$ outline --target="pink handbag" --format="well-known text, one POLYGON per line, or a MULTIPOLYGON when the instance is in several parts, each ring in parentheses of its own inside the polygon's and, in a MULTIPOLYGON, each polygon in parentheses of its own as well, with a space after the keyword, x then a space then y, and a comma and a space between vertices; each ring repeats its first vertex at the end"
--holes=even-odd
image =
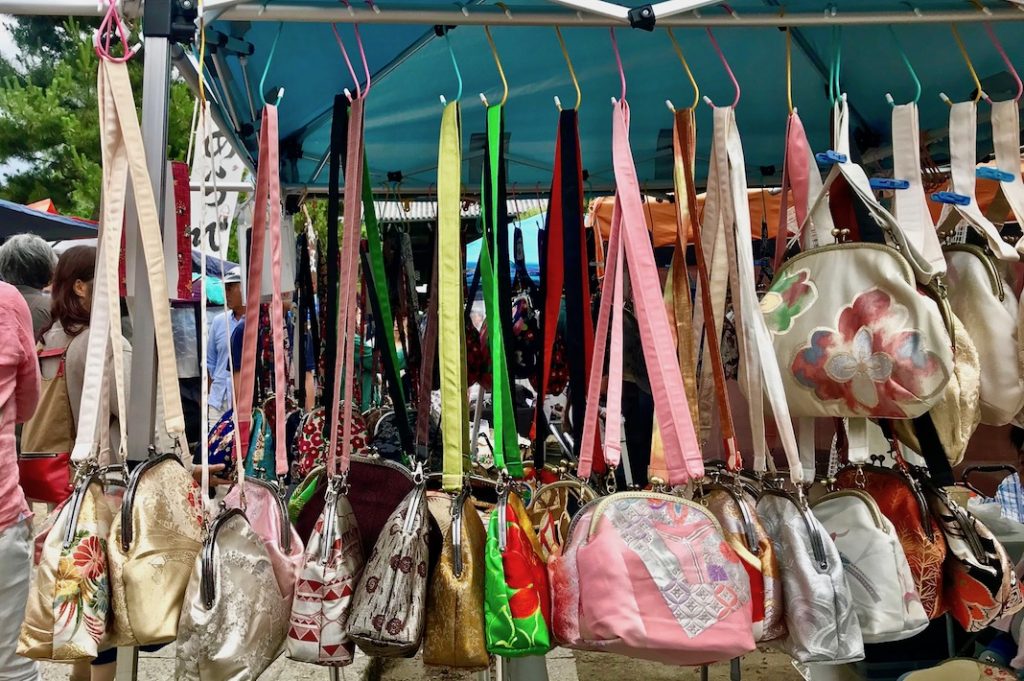
MULTIPOLYGON (((724 539, 722 530, 710 512, 701 505, 676 496, 652 492, 622 492, 593 501, 580 510, 570 526, 565 546, 548 563, 553 595, 553 631, 562 646, 584 650, 605 651, 676 665, 701 665, 737 657, 754 650, 750 582, 739 557, 724 539)), ((611 470, 618 464, 622 381, 622 319, 624 266, 628 263, 635 308, 663 444, 669 484, 678 485, 703 477, 704 470, 670 331, 649 239, 645 230, 639 190, 628 140, 629 108, 624 100, 617 105, 613 128, 613 152, 617 191, 589 388, 579 473, 585 479, 592 470, 601 383, 609 326, 612 325, 604 457, 611 470)))
POLYGON ((254 478, 247 478, 245 482, 245 505, 241 503, 238 486, 233 487, 225 497, 224 504, 229 508, 244 508, 251 527, 264 542, 282 595, 291 600, 298 575, 303 563, 304 545, 289 519, 285 500, 279 493, 277 484, 254 478))

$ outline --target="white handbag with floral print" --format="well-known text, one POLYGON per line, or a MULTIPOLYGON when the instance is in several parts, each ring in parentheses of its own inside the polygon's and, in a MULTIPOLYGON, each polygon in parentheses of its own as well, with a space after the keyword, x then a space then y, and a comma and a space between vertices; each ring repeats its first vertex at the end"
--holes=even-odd
POLYGON ((820 244, 788 260, 777 272, 771 287, 762 300, 762 310, 771 333, 792 415, 803 417, 860 417, 906 419, 922 415, 939 399, 952 373, 951 333, 939 305, 947 304, 940 294, 933 300, 918 289, 914 269, 902 253, 913 249, 893 215, 876 201, 863 170, 849 160, 845 100, 840 99, 836 106, 838 155, 819 195, 813 198, 801 231, 812 229, 818 235, 831 233, 840 240, 857 225, 840 223, 835 230, 829 208, 830 195, 847 188, 895 247, 874 243, 850 243, 820 244))

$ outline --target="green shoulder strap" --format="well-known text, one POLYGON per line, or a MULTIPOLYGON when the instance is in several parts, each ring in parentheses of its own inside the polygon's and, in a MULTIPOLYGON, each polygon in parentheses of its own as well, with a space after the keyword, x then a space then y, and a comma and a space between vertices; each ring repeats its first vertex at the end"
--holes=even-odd
MULTIPOLYGON (((394 334, 394 322, 383 257, 382 241, 374 205, 368 163, 364 153, 363 162, 363 181, 362 198, 365 228, 373 285, 379 297, 381 319, 379 321, 383 328, 390 330, 389 337, 394 334)), ((400 367, 394 342, 387 345, 393 367, 400 367)), ((404 390, 400 380, 396 388, 404 398, 404 390)))
POLYGON ((455 492, 462 488, 463 462, 469 452, 467 377, 463 312, 464 270, 461 251, 461 138, 459 104, 453 101, 445 106, 442 117, 438 158, 438 346, 442 410, 443 468, 442 486, 445 491, 455 492))
POLYGON ((505 328, 511 301, 501 295, 501 273, 496 270, 502 240, 507 244, 507 228, 503 228, 506 210, 505 192, 500 180, 502 165, 504 161, 502 147, 503 125, 503 107, 499 105, 487 108, 487 150, 485 155, 481 194, 484 225, 481 252, 482 283, 485 301, 489 346, 492 366, 493 440, 495 465, 500 470, 505 468, 512 477, 522 477, 524 473, 519 447, 505 343, 505 328))

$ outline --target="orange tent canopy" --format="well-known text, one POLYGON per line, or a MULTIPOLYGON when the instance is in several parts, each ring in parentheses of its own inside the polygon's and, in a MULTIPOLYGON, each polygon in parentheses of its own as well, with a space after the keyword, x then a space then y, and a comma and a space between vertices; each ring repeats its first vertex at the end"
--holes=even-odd
MULTIPOLYGON (((653 232, 654 247, 672 246, 675 242, 676 226, 675 204, 667 199, 644 196, 644 209, 648 230, 653 232)), ((758 189, 748 189, 748 201, 750 212, 752 240, 761 240, 762 217, 767 214, 768 238, 775 239, 779 218, 781 196, 777 189, 766 190, 758 189)), ((586 220, 587 227, 592 228, 599 224, 603 238, 609 237, 614 197, 606 196, 591 200, 586 220)), ((986 211, 999 189, 999 181, 978 178, 976 188, 976 197, 982 212, 986 211)), ((942 204, 928 200, 933 221, 937 221, 942 209, 942 204)), ((699 194, 698 199, 698 213, 703 214, 705 194, 699 194)), ((692 242, 693 235, 689 234, 687 239, 692 242)))

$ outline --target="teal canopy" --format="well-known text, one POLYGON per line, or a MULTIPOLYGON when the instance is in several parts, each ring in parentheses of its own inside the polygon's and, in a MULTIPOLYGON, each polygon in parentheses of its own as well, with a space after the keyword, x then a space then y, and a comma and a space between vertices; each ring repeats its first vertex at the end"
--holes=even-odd
MULTIPOLYGON (((259 84, 275 35, 281 36, 264 84, 286 88, 280 111, 283 182, 292 189, 322 191, 329 175, 323 165, 329 144, 332 97, 344 88, 356 90, 328 23, 235 22, 222 20, 212 26, 253 46, 245 73, 234 55, 224 52, 231 83, 227 86, 248 151, 255 157, 260 101, 259 84), (247 72, 256 103, 256 123, 252 120, 242 84, 247 72)), ((884 94, 891 92, 899 103, 914 98, 914 83, 899 54, 898 39, 921 81, 921 129, 928 139, 930 156, 940 165, 948 159, 945 132, 949 108, 938 97, 944 91, 954 100, 970 98, 976 88, 947 24, 852 25, 841 29, 841 85, 852 107, 853 147, 867 165, 886 165, 891 111, 884 94)), ((453 99, 458 86, 445 40, 429 26, 373 24, 360 27, 373 79, 366 111, 367 151, 375 190, 400 175, 404 189, 421 188, 426 194, 436 182, 437 144, 441 111, 440 94, 453 99)), ((553 96, 572 107, 576 96, 553 27, 502 26, 497 20, 491 30, 509 82, 506 131, 509 182, 521 192, 546 191, 551 179, 557 116, 553 96)), ((787 114, 785 32, 775 27, 724 26, 713 31, 743 88, 737 114, 751 184, 778 184, 787 114)), ((616 30, 627 79, 627 98, 632 108, 632 147, 642 185, 648 191, 671 187, 671 117, 664 100, 688 107, 695 96, 663 27, 649 32, 624 27, 616 30)), ((620 95, 620 82, 607 28, 574 28, 569 21, 562 30, 582 88, 581 129, 583 163, 591 190, 605 191, 612 186, 610 97, 620 95)), ((463 78, 463 177, 466 190, 478 191, 485 117, 478 93, 484 92, 493 104, 501 99, 501 84, 482 26, 457 26, 447 32, 463 78)), ((831 25, 793 28, 793 96, 815 152, 828 149, 830 120, 827 80, 834 33, 831 25)), ((733 88, 703 28, 686 27, 674 29, 702 92, 721 105, 733 101, 733 88)), ((958 25, 985 91, 994 99, 1012 98, 1017 86, 980 22, 958 25)), ((785 13, 823 13, 833 6, 838 15, 882 11, 912 14, 910 3, 879 0, 788 0, 785 13)), ((1024 23, 1017 21, 994 22, 991 27, 1023 69, 1024 23)), ((781 10, 779 0, 732 0, 730 8, 738 17, 777 17, 781 10)), ((703 103, 698 108, 698 181, 702 183, 710 143, 711 109, 703 103)), ((992 152, 987 104, 979 107, 979 161, 992 152)), ((920 0, 919 11, 971 10, 963 0, 920 0)), ((510 14, 553 9, 534 0, 505 0, 510 14)), ((357 43, 351 25, 338 26, 360 78, 357 43)), ((403 9, 451 10, 454 6, 434 0, 403 0, 403 9)), ((703 17, 729 17, 721 4, 700 10, 703 17)), ((497 3, 489 1, 466 6, 474 12, 497 3)), ((1003 12, 1009 4, 986 0, 992 8, 1003 12)), ((212 60, 206 67, 225 86, 212 60)), ((323 0, 324 9, 337 9, 337 2, 323 0)))

